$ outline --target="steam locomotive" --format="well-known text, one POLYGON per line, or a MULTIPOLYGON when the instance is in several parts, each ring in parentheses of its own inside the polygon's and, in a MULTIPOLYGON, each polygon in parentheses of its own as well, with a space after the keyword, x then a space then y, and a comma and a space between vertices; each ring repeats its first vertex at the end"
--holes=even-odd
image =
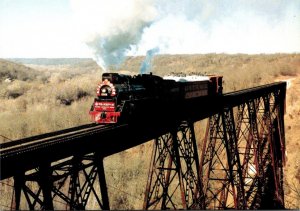
POLYGON ((188 77, 172 76, 161 77, 151 74, 140 74, 133 76, 114 73, 102 73, 102 81, 97 88, 97 96, 94 100, 89 113, 91 116, 93 122, 103 124, 117 123, 125 120, 133 114, 138 106, 139 101, 148 100, 148 102, 159 102, 160 104, 169 103, 177 103, 184 100, 209 95, 217 95, 222 93, 222 76, 216 76, 212 75, 208 76, 186 76, 188 77))

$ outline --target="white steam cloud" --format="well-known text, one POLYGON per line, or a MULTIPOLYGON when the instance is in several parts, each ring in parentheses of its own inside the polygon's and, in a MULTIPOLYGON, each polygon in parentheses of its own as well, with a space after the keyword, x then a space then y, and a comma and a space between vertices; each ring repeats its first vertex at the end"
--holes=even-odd
POLYGON ((70 0, 79 27, 86 42, 94 52, 95 58, 104 69, 112 65, 119 65, 124 59, 126 55, 145 55, 149 50, 157 48, 160 54, 182 54, 205 53, 245 53, 249 54, 268 53, 289 53, 300 52, 300 0, 289 1, 281 0, 255 0, 251 1, 243 0, 171 0, 109 0, 70 0))
POLYGON ((151 23, 157 15, 156 10, 151 0, 128 0, 124 1, 120 0, 71 0, 71 4, 72 8, 75 13, 75 19, 78 24, 78 30, 85 42, 93 51, 96 61, 105 70, 111 66, 118 66, 123 61, 126 54, 130 51, 132 46, 137 44, 141 39, 145 27, 150 26, 151 23))

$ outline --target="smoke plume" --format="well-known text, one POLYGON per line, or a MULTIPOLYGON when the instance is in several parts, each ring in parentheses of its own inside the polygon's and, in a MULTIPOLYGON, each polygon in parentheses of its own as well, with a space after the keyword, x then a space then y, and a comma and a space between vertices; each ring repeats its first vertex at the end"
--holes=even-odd
POLYGON ((126 56, 146 55, 149 49, 159 48, 159 54, 184 54, 207 53, 244 53, 249 54, 272 53, 287 53, 300 52, 300 1, 268 0, 255 0, 251 1, 243 0, 171 0, 129 0, 125 1, 119 0, 71 0, 77 18, 77 23, 81 26, 85 36, 86 43, 93 50, 95 58, 104 69, 113 65, 119 65, 126 56))
POLYGON ((144 28, 150 26, 156 15, 156 11, 152 0, 128 0, 124 1, 120 0, 75 0, 71 0, 71 5, 75 15, 75 19, 81 29, 82 37, 86 43, 92 50, 96 58, 94 58, 101 67, 105 70, 112 67, 117 68, 119 64, 123 62, 125 55, 133 48, 131 47, 139 43, 142 36, 144 28))
POLYGON ((157 47, 152 49, 151 49, 147 51, 146 56, 144 60, 141 65, 140 72, 142 74, 149 73, 151 69, 152 64, 152 60, 153 56, 159 52, 159 48, 157 47))

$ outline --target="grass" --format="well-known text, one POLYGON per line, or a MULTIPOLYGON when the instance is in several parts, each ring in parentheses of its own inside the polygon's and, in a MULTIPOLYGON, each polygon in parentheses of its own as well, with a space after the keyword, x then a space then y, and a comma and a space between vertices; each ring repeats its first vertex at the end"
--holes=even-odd
MULTIPOLYGON (((24 65, 0 59, 0 142, 4 142, 17 139, 79 125, 91 122, 88 113, 95 94, 97 84, 101 79, 101 71, 95 63, 87 60, 83 60, 77 63, 73 61, 69 64, 64 60, 57 60, 58 64, 52 64, 50 60, 37 61, 24 65), (4 81, 10 77, 12 81, 4 81)), ((224 76, 224 91, 228 92, 273 82, 275 78, 286 77, 296 77, 300 72, 300 54, 244 55, 243 55, 210 54, 206 55, 163 55, 153 58, 152 73, 162 76, 174 72, 199 72, 209 74, 218 74, 224 76)), ((140 209, 142 205, 143 193, 146 183, 148 169, 152 143, 142 145, 112 156, 105 159, 105 166, 111 205, 111 209, 140 209), (123 191, 127 194, 114 195, 114 193, 123 191)), ((143 57, 129 57, 119 69, 138 73, 143 57)), ((195 123, 197 140, 202 140, 206 125, 205 121, 195 123)), ((300 112, 296 110, 290 114, 294 117, 291 124, 289 119, 286 124, 292 129, 286 131, 288 137, 296 123, 295 113, 300 112)), ((296 106, 299 101, 297 94, 287 98, 288 105, 296 106)), ((287 178, 289 185, 290 178, 295 178, 294 170, 287 178)), ((288 208, 295 208, 299 204, 291 202, 288 208)), ((295 147, 291 137, 289 145, 295 147)), ((200 147, 202 142, 198 142, 200 147)), ((299 172, 296 168, 295 172, 299 172)))

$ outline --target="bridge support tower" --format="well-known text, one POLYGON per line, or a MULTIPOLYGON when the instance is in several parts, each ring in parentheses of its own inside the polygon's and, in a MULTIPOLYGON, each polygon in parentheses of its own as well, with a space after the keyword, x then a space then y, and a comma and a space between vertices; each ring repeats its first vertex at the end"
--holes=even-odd
POLYGON ((205 136, 201 149, 197 149, 193 124, 189 122, 184 122, 175 130, 156 139, 154 147, 143 209, 267 209, 284 208, 283 179, 283 167, 285 160, 284 116, 285 96, 285 89, 279 89, 247 100, 236 106, 226 106, 220 111, 209 118, 205 136))

